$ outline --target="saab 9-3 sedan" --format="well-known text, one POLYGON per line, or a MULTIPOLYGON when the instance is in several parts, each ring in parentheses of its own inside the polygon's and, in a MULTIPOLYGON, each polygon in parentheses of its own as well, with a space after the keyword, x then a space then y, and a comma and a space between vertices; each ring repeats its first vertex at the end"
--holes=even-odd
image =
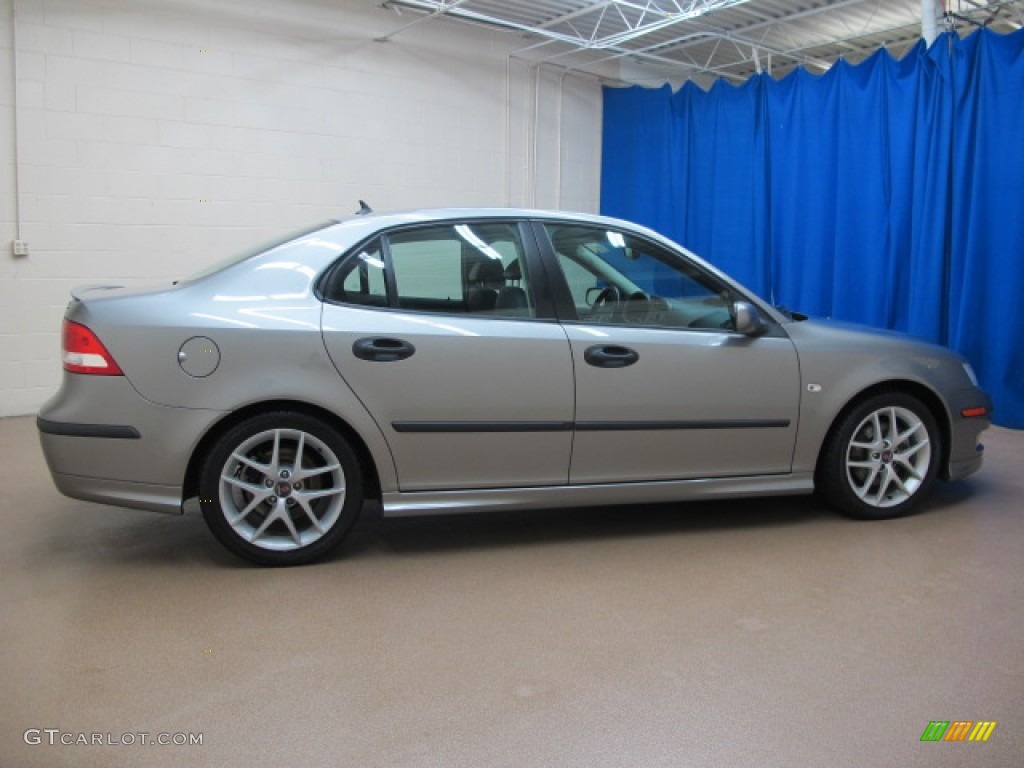
POLYGON ((296 564, 319 558, 342 542, 367 499, 379 499, 384 515, 651 502, 812 492, 853 518, 883 518, 904 514, 920 502, 936 479, 961 479, 982 465, 979 435, 989 424, 989 401, 966 361, 951 351, 894 333, 817 320, 776 309, 710 265, 651 230, 606 217, 512 209, 444 210, 364 215, 333 221, 175 283, 145 289, 104 286, 75 290, 63 328, 63 385, 37 417, 42 446, 57 488, 71 498, 174 513, 195 499, 213 534, 234 553, 266 566, 296 564))

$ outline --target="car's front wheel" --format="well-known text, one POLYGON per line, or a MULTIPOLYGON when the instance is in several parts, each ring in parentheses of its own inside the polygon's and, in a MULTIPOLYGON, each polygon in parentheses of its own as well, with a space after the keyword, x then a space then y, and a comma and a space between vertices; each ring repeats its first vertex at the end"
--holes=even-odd
POLYGON ((200 506, 207 524, 218 540, 234 553, 259 564, 277 566, 302 564, 323 556, 339 544, 357 518, 363 501, 359 462, 344 438, 332 427, 308 415, 296 412, 280 411, 253 416, 229 429, 215 444, 205 460, 200 482, 200 506))
POLYGON ((905 514, 920 502, 934 481, 941 454, 940 434, 932 413, 919 399, 904 393, 883 393, 867 399, 848 412, 837 425, 824 449, 818 469, 817 485, 819 494, 849 516, 865 519, 883 519, 905 514))

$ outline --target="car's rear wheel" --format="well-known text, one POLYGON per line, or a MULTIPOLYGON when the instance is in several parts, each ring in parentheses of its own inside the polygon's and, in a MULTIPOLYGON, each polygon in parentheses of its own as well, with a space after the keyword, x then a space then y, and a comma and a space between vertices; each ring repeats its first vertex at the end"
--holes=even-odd
POLYGON ((842 418, 825 447, 818 470, 817 488, 824 498, 849 516, 864 519, 883 519, 906 514, 921 501, 934 481, 941 454, 940 435, 934 416, 920 400, 906 393, 883 393, 861 402, 842 418))
POLYGON ((358 516, 363 501, 359 462, 344 438, 334 428, 306 414, 282 411, 256 415, 232 427, 218 439, 205 461, 200 482, 200 508, 209 527, 218 540, 234 553, 261 565, 279 566, 306 563, 324 555, 340 543, 358 516))

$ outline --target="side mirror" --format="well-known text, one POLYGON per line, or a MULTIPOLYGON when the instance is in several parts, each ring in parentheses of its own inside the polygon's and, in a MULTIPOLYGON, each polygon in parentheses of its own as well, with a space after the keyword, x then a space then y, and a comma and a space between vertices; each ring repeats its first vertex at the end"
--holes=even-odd
POLYGON ((732 317, 734 329, 738 333, 749 336, 758 336, 766 330, 766 326, 757 309, 753 304, 745 301, 734 301, 730 307, 730 313, 732 317))

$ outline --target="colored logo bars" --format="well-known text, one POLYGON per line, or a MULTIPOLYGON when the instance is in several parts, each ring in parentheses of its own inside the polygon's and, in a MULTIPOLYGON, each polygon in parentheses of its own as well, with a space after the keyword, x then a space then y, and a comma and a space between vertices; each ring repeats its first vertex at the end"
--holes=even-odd
POLYGON ((939 741, 960 742, 964 741, 983 742, 988 740, 997 724, 996 721, 930 721, 919 740, 934 742, 939 741))

